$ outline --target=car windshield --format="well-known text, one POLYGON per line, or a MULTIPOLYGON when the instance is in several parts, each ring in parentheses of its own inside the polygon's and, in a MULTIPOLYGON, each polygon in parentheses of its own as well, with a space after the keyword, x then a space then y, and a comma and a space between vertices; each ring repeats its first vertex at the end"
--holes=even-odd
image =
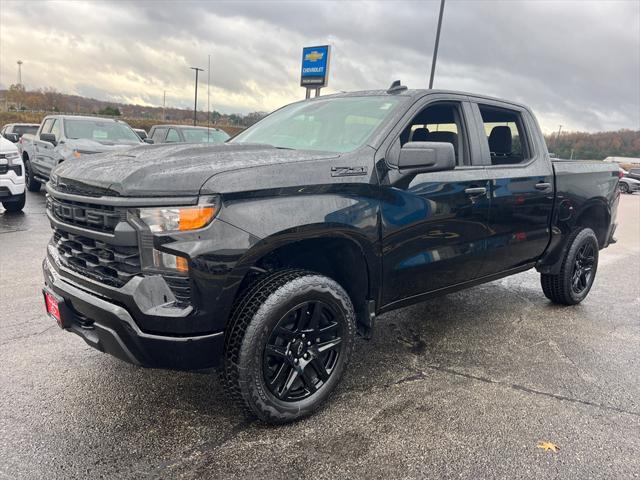
POLYGON ((13 128, 13 133, 15 133, 19 135, 28 134, 35 134, 40 126, 36 125, 32 126, 28 125, 15 125, 13 128))
POLYGON ((203 128, 183 128, 182 130, 186 142, 191 143, 222 143, 231 137, 225 132, 220 130, 203 128))
POLYGON ((230 143, 254 143, 267 144, 280 148, 314 150, 332 152, 347 152, 352 151, 364 145, 374 131, 399 103, 401 97, 379 96, 369 96, 367 97, 346 97, 321 99, 291 104, 275 112, 232 139, 230 143))
POLYGON ((119 122, 97 120, 75 119, 68 119, 64 121, 65 136, 70 139, 89 139, 104 144, 114 144, 118 143, 133 144, 139 144, 141 141, 137 134, 126 124, 119 122))

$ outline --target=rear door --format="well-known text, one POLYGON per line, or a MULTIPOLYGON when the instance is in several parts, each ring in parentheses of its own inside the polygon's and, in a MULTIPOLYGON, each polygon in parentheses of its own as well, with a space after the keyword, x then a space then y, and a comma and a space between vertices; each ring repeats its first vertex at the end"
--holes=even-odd
POLYGON ((481 99, 472 103, 477 125, 481 128, 479 135, 482 139, 482 160, 490 174, 491 205, 488 224, 490 232, 487 242, 487 259, 481 272, 482 276, 495 274, 529 265, 537 260, 547 247, 550 237, 550 227, 554 198, 554 182, 553 169, 539 128, 532 115, 525 109, 513 105, 481 99))
POLYGON ((457 165, 454 170, 407 175, 400 174, 390 166, 381 180, 383 191, 381 205, 383 262, 383 282, 382 305, 388 305, 406 300, 417 299, 422 295, 476 278, 481 273, 489 231, 488 227, 490 202, 489 189, 490 180, 484 166, 477 165, 478 147, 477 129, 469 123, 474 121, 471 109, 464 96, 447 96, 430 95, 411 110, 408 117, 397 129, 387 156, 386 166, 393 165, 393 158, 407 141, 443 141, 453 143, 456 154, 457 165))

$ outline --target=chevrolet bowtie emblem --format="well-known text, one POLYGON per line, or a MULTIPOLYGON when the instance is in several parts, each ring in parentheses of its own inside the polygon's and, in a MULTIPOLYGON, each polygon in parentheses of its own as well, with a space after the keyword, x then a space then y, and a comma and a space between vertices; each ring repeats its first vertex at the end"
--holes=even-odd
POLYGON ((315 62, 323 58, 324 55, 325 54, 317 51, 313 51, 305 55, 305 61, 308 61, 315 62))

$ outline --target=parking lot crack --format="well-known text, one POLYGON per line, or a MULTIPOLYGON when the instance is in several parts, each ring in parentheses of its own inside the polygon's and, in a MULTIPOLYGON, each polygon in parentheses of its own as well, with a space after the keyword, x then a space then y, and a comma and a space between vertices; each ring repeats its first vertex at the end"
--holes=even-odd
POLYGON ((40 335, 58 326, 54 324, 40 331, 35 332, 10 338, 4 341, 0 342, 0 346, 1 346, 20 340, 40 335))
MULTIPOLYGON (((525 393, 543 396, 557 400, 580 404, 587 406, 629 415, 640 417, 640 413, 613 406, 605 405, 587 400, 581 399, 543 391, 517 384, 512 384, 485 377, 475 375, 440 366, 430 365, 426 368, 437 371, 485 383, 502 386, 525 393)), ((423 378, 426 378, 426 376, 423 371, 423 378)), ((396 383, 402 383, 400 381, 396 383)))

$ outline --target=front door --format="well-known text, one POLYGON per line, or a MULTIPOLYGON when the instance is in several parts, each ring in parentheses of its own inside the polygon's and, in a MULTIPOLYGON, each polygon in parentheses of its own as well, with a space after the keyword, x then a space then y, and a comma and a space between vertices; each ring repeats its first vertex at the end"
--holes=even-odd
POLYGON ((454 145, 457 165, 454 170, 419 174, 411 176, 401 175, 391 169, 383 180, 383 192, 381 204, 383 262, 383 285, 382 304, 387 305, 477 278, 481 272, 485 255, 487 238, 490 234, 488 226, 490 206, 490 179, 485 167, 473 165, 478 142, 468 132, 470 106, 464 102, 434 102, 426 104, 399 134, 388 154, 395 155, 406 141, 428 141, 449 142, 454 145))

